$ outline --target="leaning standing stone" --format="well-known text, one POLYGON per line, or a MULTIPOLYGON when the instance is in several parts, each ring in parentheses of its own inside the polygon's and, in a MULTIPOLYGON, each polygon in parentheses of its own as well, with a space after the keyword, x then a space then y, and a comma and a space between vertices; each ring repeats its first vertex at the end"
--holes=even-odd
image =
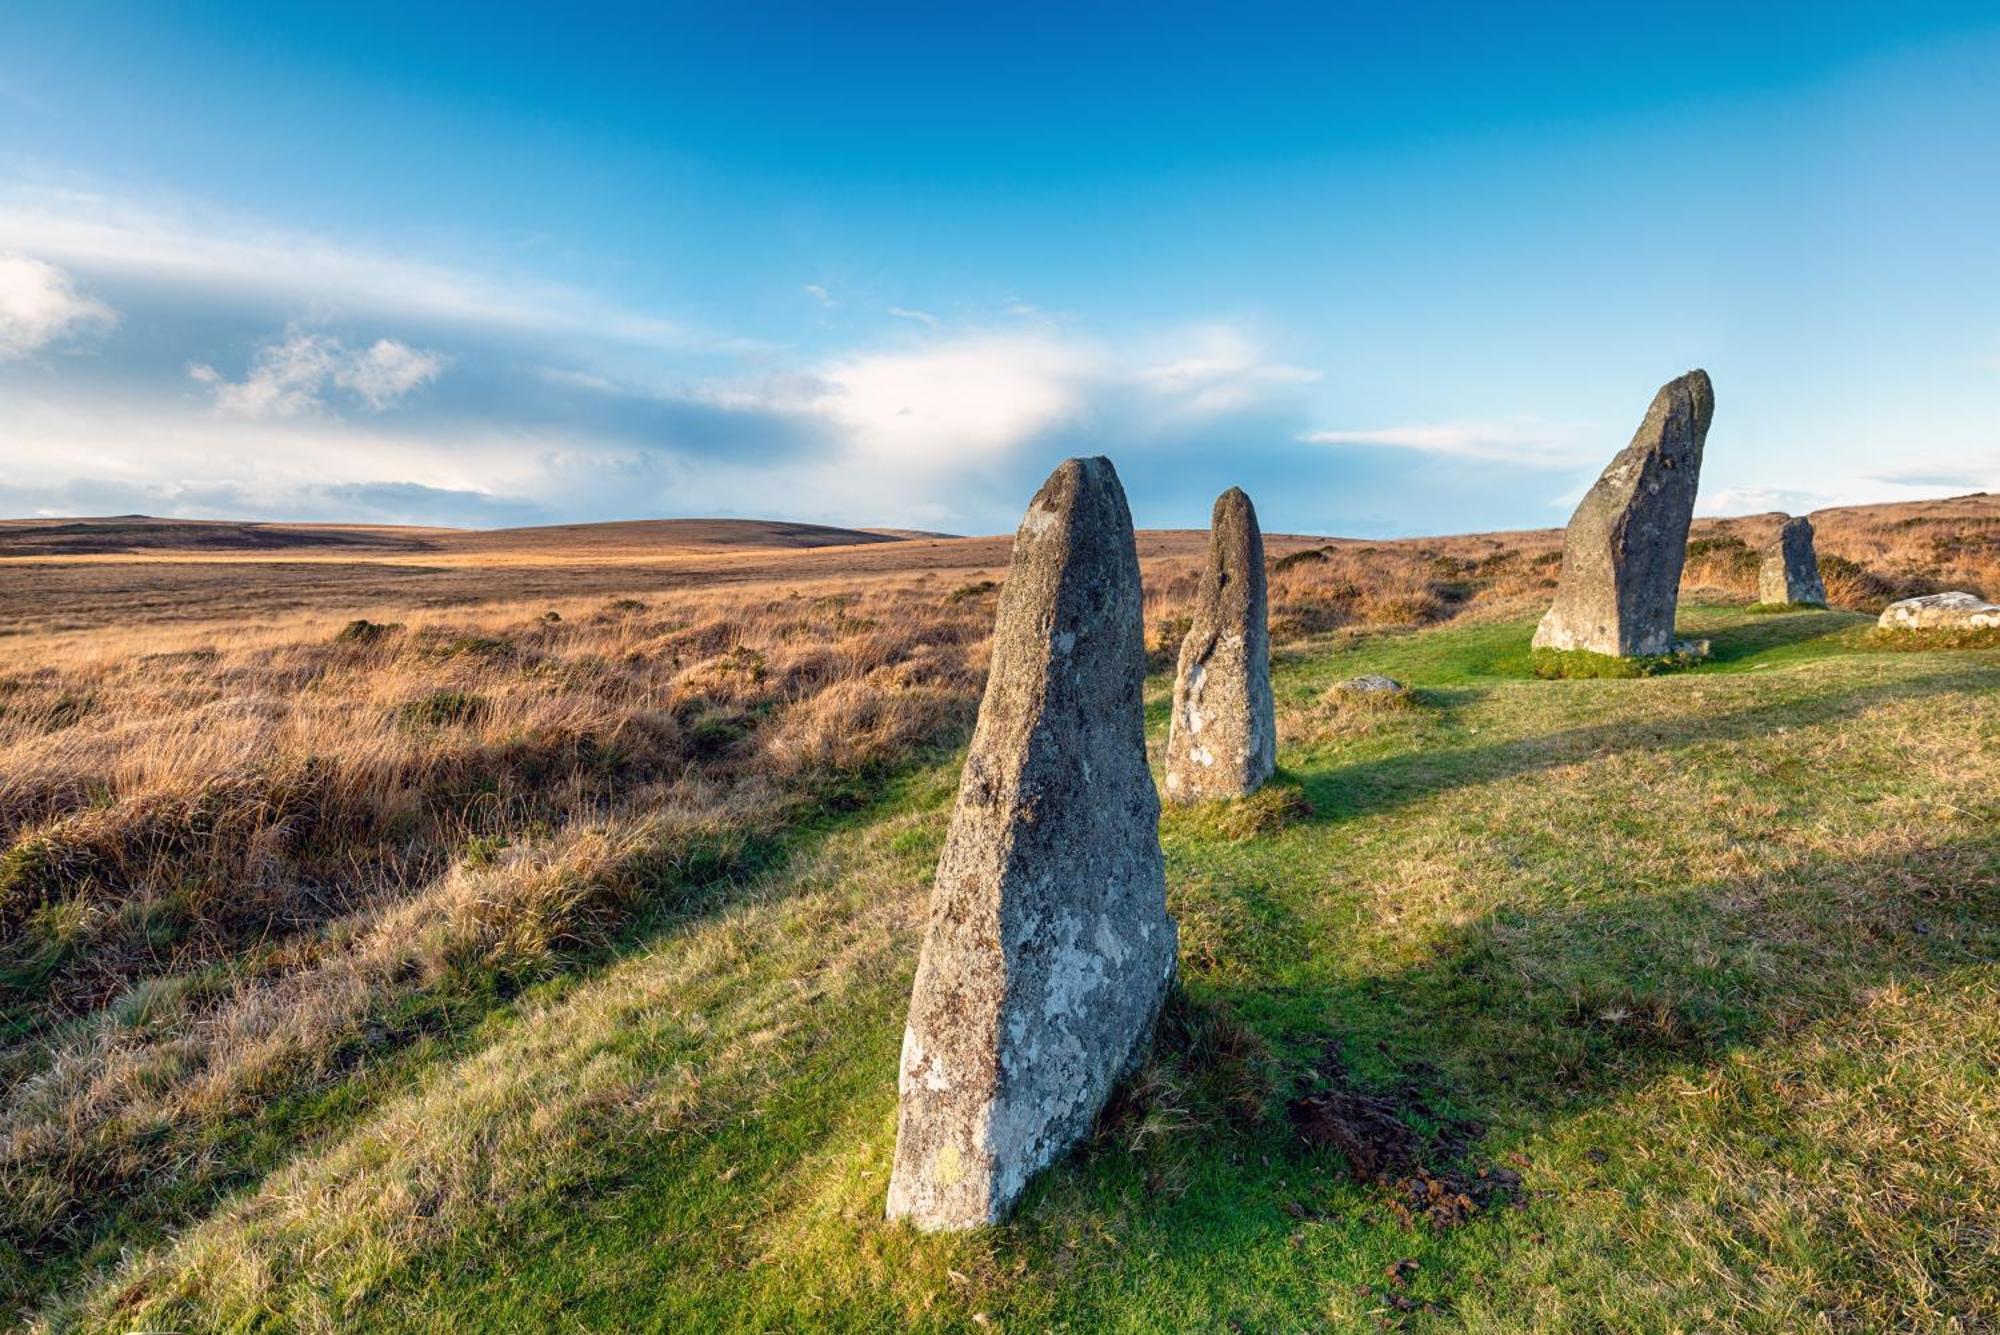
POLYGON ((1147 764, 1143 714, 1144 647, 1140 577, 1128 504, 1109 460, 1069 459, 1042 485, 1019 528, 998 610, 988 683, 937 875, 902 1048, 898 1139, 886 1211, 926 1229, 967 1228, 1001 1219, 1034 1174, 1087 1134, 1115 1082, 1139 1063, 1175 969, 1178 931, 1165 906, 1158 800, 1147 764))
POLYGON ((1819 570, 1814 543, 1814 531, 1809 519, 1803 516, 1786 519, 1775 543, 1766 550, 1760 570, 1759 602, 1768 605, 1808 604, 1818 606, 1826 605, 1826 594, 1819 570))
POLYGON ((1218 498, 1213 506, 1210 549, 1189 631, 1181 645, 1166 757, 1165 786, 1169 799, 1184 803, 1256 792, 1273 772, 1275 763, 1274 705, 1270 680, 1266 574, 1261 533, 1252 502, 1242 490, 1233 487, 1218 498))
POLYGON ((1610 464, 1576 509, 1567 532, 1557 600, 1542 620, 1532 641, 1535 648, 1590 651, 1615 656, 1661 656, 1673 650, 1678 590, 1706 436, 1713 413, 1713 390, 1707 373, 1696 369, 1661 388, 1633 440, 1610 464))

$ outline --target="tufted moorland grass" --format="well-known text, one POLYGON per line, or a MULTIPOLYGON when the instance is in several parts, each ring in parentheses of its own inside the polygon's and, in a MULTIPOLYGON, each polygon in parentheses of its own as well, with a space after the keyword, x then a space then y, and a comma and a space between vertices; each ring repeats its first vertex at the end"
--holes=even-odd
MULTIPOLYGON (((2000 654, 1871 652, 1864 617, 1687 607, 1681 630, 1714 640, 1711 663, 1654 679, 1536 681, 1523 621, 1317 640, 1282 653, 1277 674, 1284 773, 1250 818, 1210 808, 1166 813, 1169 893, 1183 933, 1182 995, 1157 1055, 1095 1139, 1039 1182, 1008 1226, 929 1238, 879 1218, 894 1133, 896 1052, 928 886, 955 787, 955 761, 919 767, 706 914, 661 925, 589 971, 530 986, 409 1082, 188 1230, 40 1313, 43 1325, 97 1329, 1235 1329, 1604 1330, 1979 1329, 2000 1307, 2000 834, 2000 654), (1356 1180, 1342 1154, 1302 1143, 1286 1103, 1331 1083, 1390 1112, 1434 1181, 1478 1206, 1412 1212, 1408 1186, 1356 1180), (1361 711, 1327 696, 1334 682, 1375 670, 1417 687, 1409 709, 1361 711)), ((1166 682, 1154 680, 1150 720, 1158 743, 1166 682)))

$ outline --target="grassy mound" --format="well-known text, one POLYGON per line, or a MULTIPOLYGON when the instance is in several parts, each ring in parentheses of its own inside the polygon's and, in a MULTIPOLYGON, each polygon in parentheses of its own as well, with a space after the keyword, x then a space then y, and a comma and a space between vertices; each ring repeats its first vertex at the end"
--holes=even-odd
POLYGON ((1896 652, 1929 652, 1942 650, 1985 649, 2000 648, 2000 627, 1960 627, 1913 630, 1878 627, 1867 636, 1870 646, 1896 652))
POLYGON ((1696 666, 1706 660, 1706 655, 1694 652, 1677 652, 1661 655, 1628 656, 1612 655, 1586 650, 1534 649, 1532 655, 1534 676, 1544 680, 1581 679, 1626 679, 1659 675, 1696 666))
MULTIPOLYGON (((1008 1226, 960 1237, 925 1237, 880 1218, 894 1137, 896 1053, 933 867, 957 782, 954 761, 905 772, 719 897, 621 940, 593 966, 525 984, 466 1031, 382 1074, 359 1115, 297 1113, 282 1161, 190 1228, 135 1238, 132 1258, 42 1302, 43 1320, 90 1329, 338 1328, 949 1329, 1793 1329, 1830 1316, 1850 1328, 1976 1328, 2000 1303, 1990 1247, 2000 1228, 2000 834, 2000 654, 1866 653, 1866 618, 1690 607, 1682 630, 1713 639, 1712 660, 1659 679, 1537 681, 1524 621, 1320 640, 1287 657, 1276 678, 1285 775, 1267 798, 1168 817, 1169 898, 1183 930, 1182 987, 1152 1060, 1073 1158, 1042 1177, 1008 1226), (1371 671, 1416 687, 1414 708, 1329 708, 1329 687, 1371 671)), ((1161 740, 1167 682, 1154 679, 1148 719, 1161 740)))

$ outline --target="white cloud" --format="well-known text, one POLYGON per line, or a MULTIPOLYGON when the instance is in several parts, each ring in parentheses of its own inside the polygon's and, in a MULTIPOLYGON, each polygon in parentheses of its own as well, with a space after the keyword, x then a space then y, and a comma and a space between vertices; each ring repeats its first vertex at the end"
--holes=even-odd
POLYGON ((1311 383, 1321 378, 1321 373, 1306 367, 1266 360, 1260 345, 1241 329, 1226 324, 1201 327, 1182 335, 1182 346, 1167 355, 1166 359, 1139 367, 1132 377, 1137 383, 1186 411, 1205 415, 1242 410, 1263 397, 1274 387, 1311 383))
POLYGON ((913 321, 934 329, 941 327, 942 321, 936 315, 922 310, 890 305, 887 309, 887 314, 894 317, 913 321))
POLYGON ((1723 486, 1701 492, 1696 503, 1696 513, 1705 516, 1730 516, 1778 510, 1798 514, 1830 507, 1934 499, 1983 491, 2000 491, 2000 461, 1943 458, 1930 465, 1913 464, 1879 473, 1859 475, 1828 473, 1817 474, 1813 489, 1753 484, 1723 486))
POLYGON ((582 389, 602 394, 614 394, 623 392, 620 386, 610 378, 593 373, 570 368, 551 366, 540 366, 532 369, 537 377, 551 384, 572 388, 582 389))
POLYGON ((1524 419, 1508 422, 1456 422, 1404 425, 1365 429, 1323 430, 1304 433, 1298 439, 1312 444, 1390 448, 1461 459, 1502 462, 1543 467, 1569 467, 1590 457, 1575 441, 1581 426, 1524 419))
POLYGON ((1083 411, 1086 383, 1100 372, 1103 358, 1090 346, 1037 336, 978 334, 949 339, 917 350, 868 354, 836 361, 815 372, 820 391, 806 400, 809 410, 833 422, 860 453, 915 464, 944 464, 1002 452, 1083 411))
POLYGON ((1048 329, 944 332, 908 347, 843 356, 802 371, 771 373, 752 383, 709 384, 694 392, 700 402, 735 412, 772 412, 826 423, 856 462, 940 472, 989 464, 1063 426, 1120 421, 1137 440, 1180 424, 1255 407, 1278 392, 1319 378, 1316 371, 1266 359, 1255 342, 1232 326, 1213 325, 1186 330, 1137 352, 1122 352, 1048 329))
POLYGON ((369 347, 348 357, 335 371, 335 383, 353 391, 376 411, 384 410, 415 389, 437 378, 447 364, 447 359, 437 352, 415 349, 397 340, 379 339, 369 347))
POLYGON ((1740 486, 1722 488, 1698 494, 1695 510, 1699 515, 1716 517, 1758 514, 1774 511, 1797 514, 1839 503, 1828 493, 1781 487, 1740 486))
POLYGON ((121 273, 210 291, 237 291, 324 304, 340 310, 369 310, 494 328, 584 334, 674 351, 751 352, 765 350, 760 342, 696 329, 676 320, 623 307, 557 282, 513 272, 487 273, 336 242, 320 236, 258 224, 211 211, 149 206, 76 190, 17 187, 0 194, 0 245, 60 259, 75 268, 121 273))
POLYGON ((827 288, 817 283, 808 283, 803 286, 803 291, 812 297, 823 306, 830 308, 838 304, 827 288))
POLYGON ((395 339, 379 339, 363 349, 351 349, 335 335, 292 331, 285 339, 259 348, 243 381, 233 383, 208 364, 189 364, 188 377, 211 388, 217 409, 228 415, 250 418, 294 418, 323 410, 329 390, 344 389, 372 411, 381 412, 442 373, 448 361, 441 353, 416 349, 395 339))
POLYGON ((116 315, 108 306, 77 291, 69 274, 49 263, 23 254, 0 251, 0 360, 22 357, 42 349, 65 335, 115 323, 116 315))

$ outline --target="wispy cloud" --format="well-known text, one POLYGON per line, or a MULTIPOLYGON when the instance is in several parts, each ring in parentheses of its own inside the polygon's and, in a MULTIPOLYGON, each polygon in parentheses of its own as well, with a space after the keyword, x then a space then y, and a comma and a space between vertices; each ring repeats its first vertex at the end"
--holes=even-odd
MULTIPOLYGON (((1525 419, 1505 422, 1466 421, 1402 425, 1360 429, 1319 430, 1302 433, 1300 441, 1321 445, 1395 449, 1461 459, 1512 463, 1530 467, 1566 468, 1588 460, 1590 454, 1579 447, 1577 438, 1583 427, 1525 419)), ((1608 461, 1611 452, 1608 448, 1603 455, 1608 461)))
POLYGON ((934 329, 941 327, 942 321, 938 316, 922 310, 897 306, 889 306, 886 313, 893 317, 912 321, 934 329))
POLYGON ((1182 334, 1181 343, 1166 359, 1139 367, 1132 377, 1136 383, 1173 402, 1181 410, 1202 415, 1242 410, 1277 387, 1303 385, 1320 380, 1320 371, 1267 358, 1258 342, 1238 327, 1223 324, 1200 327, 1182 334))
POLYGON ((90 329, 101 329, 116 323, 117 316, 107 305, 78 291, 70 275, 54 265, 24 254, 0 252, 0 360, 28 356, 63 338, 90 329))
POLYGON ((197 288, 210 294, 234 290, 320 304, 341 310, 398 313, 426 320, 507 329, 586 334, 649 347, 680 351, 759 352, 760 341, 706 331, 665 316, 619 306, 575 288, 531 275, 436 263, 205 211, 169 206, 148 206, 79 190, 16 188, 0 194, 0 246, 59 260, 79 270, 111 272, 197 288))
POLYGON ((1739 486, 1722 488, 1698 494, 1696 508, 1699 514, 1716 517, 1758 514, 1774 511, 1799 514, 1840 502, 1828 493, 1789 487, 1739 486))
POLYGON ((1982 460, 1941 460, 1928 464, 1881 471, 1871 476, 1868 481, 1892 487, 1909 487, 1929 489, 1947 489, 1965 492, 2000 489, 2000 457, 1982 460))
POLYGON ((210 388, 218 411, 245 418, 291 418, 323 410, 332 391, 343 390, 368 409, 380 413, 441 374, 449 361, 442 353, 414 348, 396 339, 381 338, 362 348, 351 348, 337 337, 323 333, 295 332, 258 350, 244 379, 231 382, 211 365, 196 363, 188 367, 189 378, 210 388))
POLYGON ((808 283, 803 286, 803 291, 817 301, 821 306, 829 308, 834 307, 838 303, 825 286, 815 283, 808 283))

